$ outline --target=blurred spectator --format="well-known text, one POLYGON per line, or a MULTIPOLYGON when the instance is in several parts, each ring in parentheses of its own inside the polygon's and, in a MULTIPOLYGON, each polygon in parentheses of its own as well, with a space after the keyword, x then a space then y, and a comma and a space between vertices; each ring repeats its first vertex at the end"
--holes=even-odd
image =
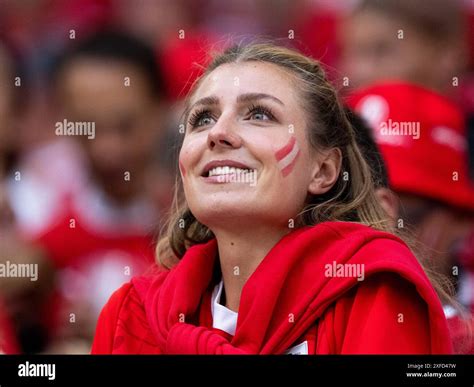
POLYGON ((388 174, 385 162, 376 143, 370 127, 362 117, 346 107, 347 118, 354 129, 357 143, 363 155, 371 168, 373 178, 376 189, 375 193, 381 205, 389 217, 393 219, 397 219, 399 208, 399 201, 398 197, 389 187, 388 174))
POLYGON ((23 231, 47 251, 59 273, 59 287, 64 303, 61 313, 61 329, 57 331, 59 336, 50 351, 70 351, 74 342, 75 351, 88 352, 88 347, 99 311, 112 292, 122 283, 146 269, 154 260, 153 244, 161 210, 168 205, 171 178, 169 173, 158 165, 164 132, 163 84, 153 50, 140 40, 119 32, 106 31, 94 35, 65 52, 59 61, 52 78, 53 104, 56 109, 55 121, 45 129, 55 134, 55 140, 29 152, 18 167, 22 172, 21 185, 11 181, 9 189, 15 199, 13 208, 20 216, 23 231))
POLYGON ((22 61, 24 75, 29 78, 34 78, 49 67, 55 55, 62 50, 73 39, 80 39, 110 22, 110 0, 71 0, 66 2, 62 0, 43 0, 25 1, 5 0, 0 3, 0 35, 15 51, 22 61))
POLYGON ((0 125, 0 263, 4 269, 0 278, 0 343, 0 347, 5 353, 22 352, 37 352, 43 350, 48 342, 51 325, 49 320, 54 302, 54 271, 42 251, 24 240, 19 232, 16 218, 12 209, 7 189, 7 181, 15 174, 13 168, 18 152, 18 138, 16 128, 18 118, 21 112, 19 88, 15 87, 14 72, 14 62, 4 47, 0 45, 0 114, 2 118, 0 125), (17 267, 21 265, 32 265, 37 268, 35 280, 18 276, 10 276, 11 272, 4 267, 17 267))
MULTIPOLYGON (((427 258, 428 268, 449 280, 452 287, 459 289, 458 298, 465 306, 472 307, 472 298, 468 301, 460 297, 466 284, 464 279, 470 277, 467 267, 461 267, 461 246, 474 222, 474 185, 469 179, 467 167, 467 147, 465 133, 465 123, 460 109, 445 97, 421 87, 405 83, 383 83, 358 91, 349 98, 349 104, 366 119, 372 129, 387 165, 390 187, 397 192, 400 201, 391 201, 384 203, 393 208, 388 212, 396 215, 394 220, 399 228, 413 229, 420 254, 427 258)), ((445 311, 448 318, 453 318, 456 311, 448 306, 445 311)), ((473 295, 473 287, 468 291, 473 295)))
POLYGON ((466 16, 459 0, 432 0, 428 2, 421 0, 362 0, 342 25, 342 38, 343 54, 341 64, 342 73, 348 77, 351 87, 367 86, 378 80, 398 79, 420 84, 433 89, 451 93, 453 85, 453 77, 459 78, 465 69, 467 61, 466 16))
MULTIPOLYGON (((466 147, 464 160, 468 169, 466 177, 474 179, 474 64, 472 60, 474 51, 474 5, 473 1, 455 0, 436 0, 428 2, 421 0, 361 0, 344 22, 341 29, 343 52, 341 64, 343 74, 347 76, 351 87, 367 86, 381 80, 396 79, 409 81, 443 93, 453 98, 463 110, 466 130, 462 134, 463 142, 466 147)), ((465 296, 473 291, 465 289, 470 278, 469 271, 465 272, 459 296, 465 304, 474 304, 471 300, 474 296, 465 296)), ((474 253, 469 254, 465 253, 463 261, 466 268, 474 266, 474 253)), ((437 229, 440 238, 451 238, 449 233, 453 228, 437 229)), ((418 203, 411 201, 411 206, 417 208, 423 207, 418 203)), ((474 228, 472 228, 470 238, 474 239, 474 228)), ((431 158, 435 155, 431 153, 426 156, 431 158)), ((469 239, 464 242, 458 241, 459 247, 469 239)), ((468 287, 474 289, 474 284, 468 287)))
POLYGON ((199 13, 200 1, 174 0, 148 0, 143 2, 138 6, 135 0, 112 0, 113 9, 114 23, 120 28, 153 46, 157 46, 161 47, 167 43, 169 39, 177 37, 180 29, 187 33, 187 37, 191 37, 190 32, 195 30, 199 13))
POLYGON ((164 172, 158 174, 155 153, 159 151, 164 132, 163 125, 165 118, 162 104, 163 84, 152 49, 139 40, 118 32, 104 32, 93 36, 65 54, 61 60, 54 79, 57 105, 62 113, 57 121, 82 122, 95 126, 92 134, 79 136, 78 140, 87 160, 87 168, 82 187, 67 199, 69 212, 63 222, 59 223, 42 236, 41 240, 51 250, 59 265, 68 269, 63 272, 64 292, 77 306, 86 303, 82 308, 84 314, 89 307, 90 318, 83 335, 92 334, 95 320, 103 304, 116 286, 144 270, 153 260, 153 235, 159 216, 159 203, 155 203, 154 192, 157 185, 166 186, 169 179, 164 172), (71 233, 71 218, 75 229, 71 233), (81 274, 72 272, 72 267, 81 274))
POLYGON ((467 148, 465 136, 465 125, 461 111, 450 101, 438 94, 417 86, 404 83, 382 83, 355 93, 349 100, 350 104, 366 119, 374 130, 375 138, 381 149, 388 168, 391 187, 398 192, 401 199, 401 214, 408 223, 417 227, 421 242, 433 249, 432 258, 442 272, 452 278, 453 256, 455 245, 464 235, 471 223, 474 210, 474 187, 467 174, 467 148))

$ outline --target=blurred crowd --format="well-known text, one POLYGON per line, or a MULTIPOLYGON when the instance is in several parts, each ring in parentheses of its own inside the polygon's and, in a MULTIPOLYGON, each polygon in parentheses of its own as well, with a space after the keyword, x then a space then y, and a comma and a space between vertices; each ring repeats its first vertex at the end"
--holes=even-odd
MULTIPOLYGON (((147 271, 154 261, 156 239, 171 202, 176 176, 176 151, 183 134, 180 128, 182 102, 211 53, 236 41, 270 38, 320 60, 347 103, 370 129, 384 159, 387 175, 378 189, 379 199, 397 227, 410 229, 426 260, 425 265, 444 278, 468 316, 474 307, 474 0, 4 0, 0 0, 0 347, 4 353, 89 353, 97 316, 112 292, 133 276, 147 271), (12 274, 20 267, 36 268, 37 278, 12 274)), ((445 310, 453 331, 465 345, 458 352, 474 351, 457 327, 460 310, 447 304, 445 310)), ((377 149, 365 149, 369 160, 377 149)))

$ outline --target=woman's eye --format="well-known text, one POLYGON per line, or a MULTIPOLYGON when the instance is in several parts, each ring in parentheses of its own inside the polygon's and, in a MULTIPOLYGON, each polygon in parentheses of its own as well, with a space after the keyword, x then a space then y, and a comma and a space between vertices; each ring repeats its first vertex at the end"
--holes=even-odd
POLYGON ((203 112, 197 112, 192 115, 189 120, 189 123, 193 129, 194 128, 210 125, 213 123, 214 119, 210 113, 211 112, 205 111, 203 112))
POLYGON ((258 120, 265 120, 270 118, 265 114, 266 113, 261 112, 256 112, 252 114, 253 119, 258 120))
POLYGON ((203 116, 205 117, 200 118, 197 123, 197 126, 204 126, 209 125, 211 124, 213 120, 212 117, 208 116, 203 116))
POLYGON ((274 118, 273 114, 267 109, 263 107, 259 106, 255 106, 257 107, 252 107, 249 112, 250 114, 250 119, 261 121, 266 121, 273 120, 274 118))

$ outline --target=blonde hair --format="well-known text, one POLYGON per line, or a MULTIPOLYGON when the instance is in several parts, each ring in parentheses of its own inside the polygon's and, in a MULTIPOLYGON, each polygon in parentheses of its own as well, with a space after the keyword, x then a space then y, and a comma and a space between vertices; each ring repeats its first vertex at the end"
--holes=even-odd
MULTIPOLYGON (((358 222, 383 231, 394 231, 390 221, 377 200, 370 168, 356 143, 354 132, 346 117, 345 112, 334 88, 327 79, 324 70, 319 62, 291 49, 269 43, 236 44, 214 57, 192 89, 185 104, 185 113, 188 109, 190 100, 202 81, 214 70, 224 64, 254 61, 269 63, 276 65, 293 75, 302 105, 307 115, 307 138, 311 146, 316 150, 327 150, 339 147, 342 154, 341 172, 334 186, 324 196, 309 195, 304 207, 295 220, 295 226, 314 225, 324 221, 347 221, 358 222)), ((184 255, 188 248, 195 244, 203 243, 214 237, 212 231, 196 219, 187 205, 184 196, 181 179, 177 179, 174 199, 170 216, 162 231, 157 248, 157 257, 160 264, 169 269, 184 255)))

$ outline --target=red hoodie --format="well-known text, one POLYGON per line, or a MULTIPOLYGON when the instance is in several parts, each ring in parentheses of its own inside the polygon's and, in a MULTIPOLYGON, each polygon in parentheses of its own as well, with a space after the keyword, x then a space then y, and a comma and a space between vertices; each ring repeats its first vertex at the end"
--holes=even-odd
POLYGON ((247 281, 242 291, 235 335, 231 336, 212 327, 210 300, 212 290, 216 282, 217 244, 215 240, 191 247, 175 268, 149 276, 136 278, 114 293, 99 317, 92 353, 97 354, 111 353, 194 354, 281 354, 293 346, 306 341, 309 354, 453 353, 447 325, 439 299, 419 263, 404 243, 394 235, 377 231, 357 223, 327 222, 313 227, 304 227, 284 236, 271 250, 247 281), (356 269, 362 269, 363 281, 359 281, 355 275, 356 269))

